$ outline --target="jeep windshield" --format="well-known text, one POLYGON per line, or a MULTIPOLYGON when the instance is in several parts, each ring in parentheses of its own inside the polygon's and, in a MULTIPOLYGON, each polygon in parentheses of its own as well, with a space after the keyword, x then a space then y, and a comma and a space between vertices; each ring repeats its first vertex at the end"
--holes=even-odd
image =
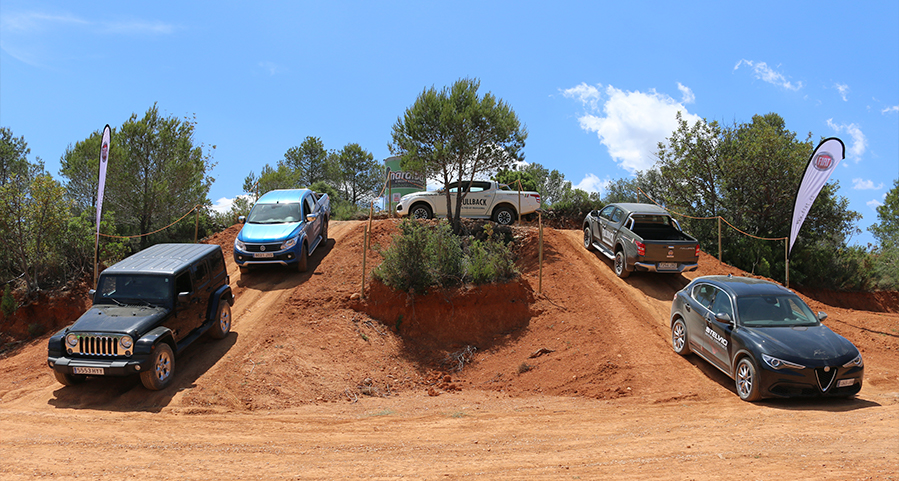
POLYGON ((814 326, 820 323, 805 302, 793 295, 766 295, 764 296, 742 296, 737 298, 737 310, 742 324, 747 327, 784 327, 814 326))
POLYGON ((300 203, 294 203, 257 204, 253 208, 247 219, 247 223, 256 224, 274 224, 300 222, 302 220, 300 212, 300 203))
POLYGON ((155 306, 167 304, 171 296, 171 282, 168 277, 147 275, 134 275, 121 274, 117 275, 104 275, 100 277, 94 303, 128 305, 138 304, 155 306))

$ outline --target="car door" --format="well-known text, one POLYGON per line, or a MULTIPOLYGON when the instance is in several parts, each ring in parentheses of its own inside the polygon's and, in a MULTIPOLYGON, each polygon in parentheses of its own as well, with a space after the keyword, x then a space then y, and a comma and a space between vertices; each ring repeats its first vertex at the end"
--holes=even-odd
POLYGON ((311 195, 307 195, 303 200, 303 212, 305 224, 304 228, 307 240, 310 244, 310 250, 321 232, 321 227, 323 220, 319 214, 312 222, 308 222, 308 216, 315 212, 314 207, 314 203, 311 195))
POLYGON ((734 321, 734 302, 727 293, 716 287, 714 297, 710 310, 706 315, 704 332, 704 336, 707 340, 707 351, 711 361, 726 372, 731 372, 732 331, 734 326, 733 322, 722 322, 717 319, 718 314, 726 314, 734 321))
POLYGON ((698 283, 692 289, 686 301, 684 309, 684 316, 691 348, 694 352, 698 352, 705 356, 707 349, 707 337, 705 333, 704 334, 706 317, 714 300, 715 289, 712 285, 704 283, 698 283))
POLYGON ((492 183, 488 182, 472 182, 468 188, 462 203, 462 216, 467 217, 484 216, 488 215, 488 209, 493 203, 496 193, 496 189, 491 189, 492 183))
POLYGON ((594 235, 594 239, 600 239, 601 244, 609 250, 613 248, 612 243, 614 240, 614 230, 611 229, 610 225, 612 222, 613 215, 618 208, 610 205, 600 211, 596 224, 594 235))

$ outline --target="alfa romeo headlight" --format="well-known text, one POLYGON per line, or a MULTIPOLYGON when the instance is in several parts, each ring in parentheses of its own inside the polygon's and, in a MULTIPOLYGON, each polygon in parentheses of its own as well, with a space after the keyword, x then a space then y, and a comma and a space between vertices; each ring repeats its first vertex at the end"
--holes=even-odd
POLYGON ((78 343, 78 339, 77 335, 71 333, 66 336, 65 341, 67 346, 71 348, 77 347, 78 343))
POLYGON ((765 363, 772 368, 778 370, 787 368, 796 369, 804 369, 805 366, 794 363, 787 361, 782 360, 766 354, 762 354, 762 357, 765 363))
POLYGON ((843 365, 843 367, 847 368, 858 367, 863 367, 864 365, 863 359, 860 353, 859 355, 849 362, 843 365))

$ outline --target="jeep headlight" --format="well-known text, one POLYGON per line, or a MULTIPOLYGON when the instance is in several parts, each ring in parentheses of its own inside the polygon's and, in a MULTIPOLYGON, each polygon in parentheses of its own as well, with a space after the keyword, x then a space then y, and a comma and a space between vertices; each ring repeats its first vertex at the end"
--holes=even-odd
POLYGON ((70 348, 75 348, 78 344, 78 336, 74 334, 71 333, 66 336, 65 341, 66 345, 70 348))
POLYGON ((121 346, 125 349, 129 349, 133 346, 133 341, 131 337, 129 336, 125 336, 121 337, 120 342, 121 346))
POLYGON ((762 357, 765 363, 772 368, 778 370, 787 368, 796 369, 805 369, 805 366, 794 363, 776 358, 772 356, 766 354, 762 354, 762 357))
POLYGON ((288 249, 293 247, 297 244, 298 236, 290 238, 283 243, 282 244, 280 248, 282 250, 288 249))
POLYGON ((238 250, 245 251, 247 250, 246 247, 245 243, 239 240, 240 239, 235 239, 235 246, 238 250))

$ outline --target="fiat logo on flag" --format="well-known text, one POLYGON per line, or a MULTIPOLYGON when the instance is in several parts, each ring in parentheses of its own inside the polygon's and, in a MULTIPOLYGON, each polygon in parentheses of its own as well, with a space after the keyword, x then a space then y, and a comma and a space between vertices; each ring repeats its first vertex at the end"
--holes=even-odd
POLYGON ((821 171, 826 171, 830 169, 834 162, 834 159, 832 155, 826 152, 822 152, 814 158, 813 164, 815 168, 821 171))

